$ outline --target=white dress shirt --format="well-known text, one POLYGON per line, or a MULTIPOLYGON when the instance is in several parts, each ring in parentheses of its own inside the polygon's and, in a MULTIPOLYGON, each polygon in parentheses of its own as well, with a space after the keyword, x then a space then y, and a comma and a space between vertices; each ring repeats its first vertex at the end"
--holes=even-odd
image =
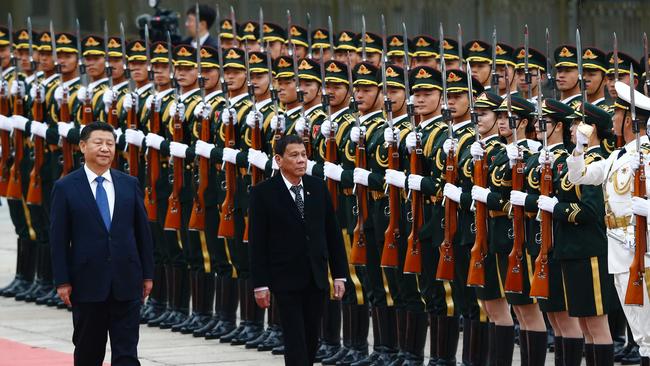
MULTIPOLYGON (((106 193, 108 201, 110 214, 112 220, 114 210, 115 198, 115 191, 113 181, 110 173, 110 169, 105 172, 101 175, 106 179, 103 182, 103 187, 106 193)), ((84 168, 91 190, 94 198, 96 198, 96 192, 98 183, 95 179, 99 176, 91 170, 84 163, 84 168)))

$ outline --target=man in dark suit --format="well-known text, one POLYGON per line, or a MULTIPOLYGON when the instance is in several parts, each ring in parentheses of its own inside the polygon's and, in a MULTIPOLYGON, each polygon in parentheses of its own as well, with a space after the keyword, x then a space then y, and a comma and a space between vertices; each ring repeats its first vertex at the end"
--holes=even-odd
POLYGON ((334 296, 340 300, 345 290, 344 283, 348 273, 347 259, 341 233, 327 188, 322 180, 305 175, 308 160, 302 138, 296 135, 286 135, 275 144, 275 160, 280 170, 274 177, 252 188, 249 207, 249 239, 251 258, 251 267, 257 305, 264 308, 269 307, 271 290, 278 304, 285 343, 285 364, 290 365, 303 365, 313 364, 317 348, 320 322, 329 288, 328 270, 334 280, 334 296))
POLYGON ((198 28, 199 45, 196 44, 196 23, 197 19, 196 14, 196 6, 192 5, 186 12, 186 18, 185 25, 187 33, 190 36, 181 43, 189 44, 198 49, 202 46, 209 46, 219 50, 217 39, 210 35, 209 31, 216 19, 216 11, 211 7, 202 3, 199 7, 199 23, 198 28))
POLYGON ((139 335, 140 308, 143 300, 149 293, 153 285, 153 247, 142 192, 136 179, 110 167, 115 154, 115 135, 111 126, 102 122, 95 122, 85 126, 81 133, 79 146, 84 156, 85 164, 55 183, 52 194, 50 240, 54 278, 58 294, 67 305, 72 307, 73 321, 74 364, 80 366, 102 365, 108 333, 111 341, 112 366, 140 365, 137 356, 137 346, 139 335))

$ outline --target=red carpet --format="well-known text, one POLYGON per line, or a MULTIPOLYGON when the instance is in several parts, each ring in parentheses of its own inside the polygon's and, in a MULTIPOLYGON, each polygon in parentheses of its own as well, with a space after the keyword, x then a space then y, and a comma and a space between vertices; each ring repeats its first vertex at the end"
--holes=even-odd
MULTIPOLYGON (((16 342, 0 338, 0 366, 73 366, 73 355, 43 348, 33 347, 26 344, 16 342)), ((107 362, 103 365, 109 365, 107 362)))

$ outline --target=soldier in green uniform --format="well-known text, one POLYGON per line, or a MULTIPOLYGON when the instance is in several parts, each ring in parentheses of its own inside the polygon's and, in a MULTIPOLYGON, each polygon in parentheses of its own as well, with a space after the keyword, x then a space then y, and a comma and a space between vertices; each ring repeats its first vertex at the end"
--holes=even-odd
POLYGON ((472 76, 481 84, 486 91, 491 88, 491 83, 492 49, 491 45, 486 42, 479 40, 474 40, 465 44, 463 51, 465 61, 469 61, 471 65, 472 76))
POLYGON ((496 71, 499 76, 498 91, 492 91, 504 99, 509 87, 510 89, 511 95, 517 95, 517 85, 515 75, 515 70, 516 62, 514 52, 514 48, 504 43, 497 43, 496 48, 496 71), (510 83, 506 86, 506 79, 510 83))
POLYGON ((226 18, 220 21, 219 30, 219 35, 222 49, 227 49, 232 48, 237 46, 237 41, 234 37, 233 31, 238 25, 232 23, 230 18, 226 18))
POLYGON ((626 53, 618 51, 618 80, 615 77, 615 66, 616 62, 613 51, 607 54, 608 63, 607 78, 607 91, 611 99, 614 100, 617 98, 617 92, 615 86, 616 81, 621 81, 626 84, 631 85, 631 81, 634 85, 635 90, 640 82, 640 73, 642 69, 640 63, 631 56, 626 53), (634 70, 634 78, 629 74, 630 66, 632 66, 634 70))
POLYGON ((367 62, 371 64, 376 67, 379 67, 380 65, 382 54, 382 39, 376 34, 369 32, 368 31, 365 35, 361 33, 357 34, 354 41, 355 41, 357 47, 358 59, 362 62, 367 62), (362 37, 365 37, 365 51, 363 47, 362 37), (364 55, 364 51, 366 59, 363 59, 364 55))
MULTIPOLYGON (((460 59, 460 52, 458 42, 454 39, 450 38, 446 38, 440 41, 444 50, 444 57, 445 65, 447 70, 461 70, 461 65, 464 61, 460 59)), ((438 63, 441 62, 439 54, 438 56, 438 63)), ((462 47, 462 45, 459 46, 462 47)))
POLYGON ((578 76, 577 53, 575 46, 569 45, 561 45, 554 51, 556 74, 556 82, 557 88, 560 92, 560 98, 561 102, 568 105, 574 109, 576 104, 581 102, 582 98, 578 76))
MULTIPOLYGON (((568 169, 564 167, 558 180, 554 180, 555 197, 539 196, 538 203, 540 209, 552 213, 555 223, 553 232, 554 236, 554 245, 553 256, 561 263, 563 283, 566 289, 566 304, 569 316, 579 319, 581 329, 584 335, 584 353, 587 364, 613 364, 613 346, 606 315, 612 299, 610 294, 614 292, 612 279, 607 269, 607 238, 605 222, 605 204, 602 187, 595 185, 575 185, 568 180, 568 169)), ((586 103, 574 113, 578 115, 571 128, 571 135, 578 154, 584 152, 585 165, 604 159, 601 149, 601 140, 611 134, 612 126, 611 115, 594 104, 586 103)), ((579 365, 582 356, 579 352, 571 360, 566 352, 565 365, 579 365)))
MULTIPOLYGON (((402 35, 390 35, 387 39, 387 44, 386 57, 388 58, 388 62, 399 67, 403 68, 405 67, 404 48, 404 41, 402 35)), ((409 53, 412 52, 412 42, 409 40, 407 40, 409 53)))
POLYGON ((360 59, 356 53, 358 47, 356 42, 357 36, 354 32, 348 31, 341 31, 335 38, 335 42, 334 59, 338 61, 347 65, 349 64, 352 66, 356 65, 360 59))
POLYGON ((308 49, 308 30, 299 25, 292 24, 287 31, 288 37, 286 47, 287 54, 291 55, 290 54, 288 49, 295 50, 295 54, 298 59, 307 58, 309 50, 308 49))
POLYGON ((515 82, 521 96, 531 102, 536 103, 539 88, 546 80, 546 69, 547 59, 541 52, 533 48, 528 48, 528 68, 530 75, 530 86, 526 81, 526 60, 526 51, 525 47, 519 47, 514 52, 516 61, 515 70, 515 82))
POLYGON ((599 107, 609 113, 613 114, 612 108, 605 98, 605 88, 607 79, 606 76, 608 64, 606 54, 601 50, 594 47, 588 47, 583 52, 582 61, 583 59, 583 78, 585 81, 588 103, 592 104, 599 107))
POLYGON ((438 60, 439 54, 438 56, 439 45, 438 41, 427 35, 418 35, 412 39, 413 49, 413 53, 411 61, 412 67, 427 66, 435 69, 439 69, 438 60))
MULTIPOLYGON (((108 81, 105 70, 105 51, 104 40, 98 36, 90 35, 82 39, 82 58, 83 56, 89 82, 87 87, 81 86, 77 96, 82 104, 88 99, 90 99, 93 113, 93 121, 98 120, 101 113, 104 107, 102 97, 104 90, 108 88, 108 81)), ((83 116, 80 115, 76 117, 80 121, 83 116)), ((82 110, 77 113, 81 114, 82 110)))
POLYGON ((269 23, 265 22, 263 26, 263 41, 266 51, 270 53, 271 60, 275 60, 282 54, 285 47, 286 37, 286 32, 283 28, 278 25, 273 23, 269 23))
MULTIPOLYGON (((523 206, 526 213, 532 217, 526 229, 527 245, 527 250, 532 257, 538 257, 541 240, 539 234, 539 223, 533 223, 539 210, 538 203, 541 174, 539 167, 546 163, 547 159, 551 166, 554 183, 560 180, 560 172, 565 165, 565 161, 568 154, 564 144, 570 144, 570 134, 569 130, 574 116, 573 109, 566 104, 552 99, 545 99, 542 105, 542 110, 547 131, 547 146, 543 147, 538 153, 532 155, 528 158, 524 172, 525 192, 512 190, 510 200, 512 205, 523 206)), ((563 362, 568 358, 575 357, 576 352, 582 352, 583 337, 577 319, 569 317, 566 310, 565 293, 559 261, 554 258, 551 251, 549 255, 548 267, 549 277, 549 295, 547 299, 538 299, 541 311, 545 312, 554 330, 554 346, 556 362, 563 362)), ((543 134, 539 129, 539 121, 536 125, 537 136, 538 140, 543 140, 543 134)), ((531 265, 530 272, 534 271, 531 265)))
POLYGON ((293 125, 293 133, 302 136, 307 136, 310 144, 308 151, 311 151, 306 170, 309 175, 315 175, 322 177, 322 171, 313 172, 315 165, 323 163, 325 156, 318 151, 321 133, 319 133, 321 125, 328 116, 323 109, 321 102, 321 84, 320 67, 319 63, 309 58, 299 60, 298 73, 298 77, 300 84, 300 89, 303 95, 303 101, 300 112, 300 116, 293 125))

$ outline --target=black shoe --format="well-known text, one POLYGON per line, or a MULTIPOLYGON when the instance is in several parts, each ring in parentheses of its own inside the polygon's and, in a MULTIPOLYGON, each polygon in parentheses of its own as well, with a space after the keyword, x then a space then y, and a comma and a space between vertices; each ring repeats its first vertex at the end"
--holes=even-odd
POLYGON ((51 288, 49 292, 40 297, 36 299, 35 303, 38 305, 48 305, 49 307, 49 303, 50 299, 54 296, 58 296, 56 290, 57 289, 51 288))
POLYGON ((346 355, 350 350, 351 349, 345 346, 341 346, 338 351, 329 357, 327 358, 322 359, 321 362, 324 365, 336 365, 339 360, 346 356, 346 355))
POLYGON ((29 297, 32 292, 36 290, 39 285, 36 281, 30 283, 28 288, 25 289, 21 292, 17 293, 14 297, 16 301, 25 301, 29 297))
POLYGON ((194 338, 195 337, 205 337, 207 333, 216 327, 219 322, 219 317, 215 315, 216 316, 212 316, 208 322, 204 324, 204 326, 195 330, 192 333, 194 338))
POLYGON ((48 299, 46 305, 49 307, 55 307, 57 306, 57 302, 59 299, 59 298, 58 294, 55 289, 51 297, 48 299))
POLYGON ((176 324, 171 327, 172 332, 179 332, 182 330, 180 329, 185 329, 188 325, 192 324, 197 321, 197 319, 200 315, 197 313, 193 312, 187 317, 186 317, 184 321, 176 324))
POLYGON ((55 301, 55 306, 59 309, 70 309, 59 296, 55 301))
POLYGON ((316 362, 320 362, 324 359, 331 357, 333 355, 338 352, 341 347, 340 344, 336 343, 332 343, 322 342, 315 356, 316 362))
POLYGON ((206 333, 205 338, 206 340, 214 339, 218 339, 225 335, 229 334, 231 332, 236 328, 236 324, 234 320, 224 320, 219 321, 217 325, 211 330, 206 333))
POLYGON ((639 346, 635 345, 630 350, 625 357, 623 357, 620 361, 622 365, 633 365, 640 364, 641 360, 641 357, 639 353, 639 346))
POLYGON ((634 348, 634 344, 632 343, 627 343, 626 345, 617 352, 615 352, 614 357, 615 362, 619 362, 634 348))
POLYGON ((276 327, 262 343, 258 345, 257 350, 260 351, 270 351, 280 346, 284 345, 283 338, 283 333, 281 327, 277 326, 273 326, 276 327))
POLYGON ((367 347, 363 348, 350 348, 343 358, 336 362, 336 366, 348 366, 361 361, 368 357, 368 351, 367 347))
POLYGON ((284 344, 279 346, 278 346, 272 349, 271 353, 274 355, 284 355, 285 351, 285 347, 284 344))
POLYGON ((149 327, 158 327, 162 322, 166 321, 168 317, 172 314, 173 311, 169 308, 163 311, 157 318, 152 319, 147 323, 149 327))
POLYGON ((187 318, 189 316, 179 311, 172 311, 172 312, 159 326, 160 329, 170 329, 175 325, 184 322, 187 318))
POLYGON ((148 311, 141 317, 141 324, 147 324, 155 319, 156 319, 166 312, 166 307, 161 304, 157 305, 152 305, 148 311))
POLYGON ((258 337, 247 342, 246 341, 245 348, 248 349, 257 349, 259 345, 265 341, 273 331, 272 326, 268 326, 258 337))
POLYGON ((53 289, 53 286, 48 282, 41 282, 38 287, 34 290, 26 300, 28 302, 35 302, 38 304, 37 300, 47 296, 50 294, 53 289))
POLYGON ((244 322, 240 322, 239 327, 235 328, 228 333, 224 335, 222 335, 219 339, 221 344, 222 343, 229 343, 239 335, 244 329, 248 324, 244 322))
POLYGON ((243 330, 235 337, 230 341, 231 345, 243 345, 250 341, 254 340, 261 335, 264 330, 263 325, 259 323, 255 323, 251 322, 249 325, 245 326, 243 330))
POLYGON ((32 283, 21 278, 15 278, 10 285, 3 289, 1 295, 4 297, 15 297, 19 293, 26 291, 30 287, 32 283))
POLYGON ((180 330, 181 334, 192 334, 195 330, 203 328, 204 326, 212 321, 212 317, 210 315, 206 314, 200 314, 194 319, 195 320, 186 326, 181 328, 180 330))
POLYGON ((379 361, 381 356, 383 354, 377 351, 375 349, 372 353, 365 358, 358 361, 350 364, 352 366, 362 366, 375 365, 375 363, 379 361))

